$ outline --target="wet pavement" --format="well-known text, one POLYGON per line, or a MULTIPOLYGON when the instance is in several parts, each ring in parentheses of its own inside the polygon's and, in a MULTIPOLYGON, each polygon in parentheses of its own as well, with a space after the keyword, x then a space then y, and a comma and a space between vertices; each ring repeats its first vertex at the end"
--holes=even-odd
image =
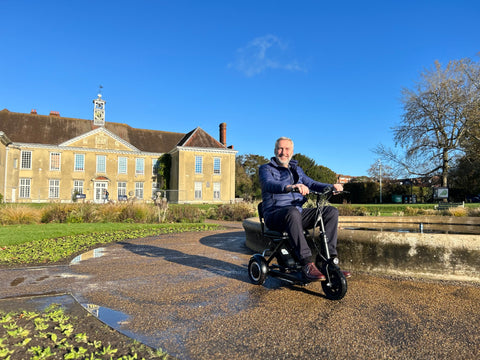
POLYGON ((367 273, 356 273, 348 282, 348 291, 344 299, 335 301, 325 299, 319 282, 302 287, 290 287, 275 279, 268 279, 264 286, 251 285, 247 272, 247 264, 252 252, 244 246, 245 236, 240 223, 234 223, 225 230, 165 235, 116 243, 86 254, 70 265, 14 269, 0 269, 0 299, 10 299, 14 305, 16 296, 70 294, 79 302, 99 314, 103 311, 113 319, 109 325, 148 345, 161 348, 180 359, 304 359, 438 359, 442 358, 473 359, 480 355, 480 285, 472 283, 430 281, 375 276, 367 273))

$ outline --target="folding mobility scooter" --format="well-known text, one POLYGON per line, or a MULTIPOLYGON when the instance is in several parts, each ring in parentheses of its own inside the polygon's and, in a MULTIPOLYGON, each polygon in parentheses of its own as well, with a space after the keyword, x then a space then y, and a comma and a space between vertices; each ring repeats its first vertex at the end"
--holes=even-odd
MULTIPOLYGON (((262 204, 261 202, 258 206, 262 237, 269 243, 269 247, 264 250, 262 254, 257 253, 252 256, 248 265, 248 273, 252 282, 257 285, 262 285, 268 276, 276 277, 292 285, 305 285, 311 282, 304 275, 299 261, 289 242, 289 235, 285 232, 281 233, 267 229, 264 222, 262 204)), ((322 214, 325 204, 333 194, 333 188, 328 188, 323 192, 310 191, 311 194, 316 196, 316 219, 314 228, 305 232, 307 240, 312 250, 317 268, 325 275, 326 279, 321 282, 322 288, 327 298, 333 300, 339 300, 343 298, 347 291, 347 282, 345 276, 338 265, 338 258, 330 255, 328 247, 328 240, 325 232, 322 214)))

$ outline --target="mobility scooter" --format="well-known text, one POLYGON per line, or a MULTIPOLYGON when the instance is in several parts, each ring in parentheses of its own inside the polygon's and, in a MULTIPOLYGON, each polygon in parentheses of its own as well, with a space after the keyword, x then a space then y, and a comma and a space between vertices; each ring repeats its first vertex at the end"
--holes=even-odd
MULTIPOLYGON (((262 237, 269 243, 269 247, 264 250, 262 254, 257 253, 252 256, 248 265, 248 273, 252 282, 257 285, 262 285, 268 276, 275 277, 292 285, 305 285, 311 282, 304 275, 299 261, 290 245, 289 236, 285 231, 283 233, 267 229, 264 222, 262 204, 261 202, 258 206, 262 237)), ((309 195, 316 195, 316 219, 314 228, 305 232, 306 237, 312 250, 317 268, 325 275, 326 279, 321 282, 322 288, 327 298, 333 300, 339 300, 343 298, 347 291, 347 282, 345 276, 338 265, 338 258, 330 255, 328 247, 328 240, 325 232, 322 214, 324 206, 333 194, 333 189, 329 187, 323 192, 310 191, 309 195)))

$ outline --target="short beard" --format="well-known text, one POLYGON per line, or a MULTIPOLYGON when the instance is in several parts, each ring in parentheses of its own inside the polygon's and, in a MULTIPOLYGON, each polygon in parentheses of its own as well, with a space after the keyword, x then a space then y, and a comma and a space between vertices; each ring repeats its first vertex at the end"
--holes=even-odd
POLYGON ((281 158, 276 157, 276 161, 280 164, 285 166, 289 164, 290 160, 290 158, 286 161, 285 162, 280 159, 281 158))

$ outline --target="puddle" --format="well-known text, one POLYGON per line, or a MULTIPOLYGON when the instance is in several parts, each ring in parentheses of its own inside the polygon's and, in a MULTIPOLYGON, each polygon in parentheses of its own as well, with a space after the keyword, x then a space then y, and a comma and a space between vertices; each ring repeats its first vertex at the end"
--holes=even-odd
POLYGON ((389 232, 404 233, 418 233, 441 234, 449 234, 464 235, 468 235, 472 233, 467 232, 455 231, 445 230, 429 229, 425 229, 422 225, 417 228, 398 228, 376 227, 358 227, 344 226, 341 228, 346 230, 367 231, 389 232))
POLYGON ((42 311, 52 304, 57 304, 69 311, 76 302, 74 298, 71 295, 61 294, 60 295, 52 296, 47 295, 43 296, 28 296, 15 298, 5 299, 0 299, 0 307, 5 311, 19 311, 19 309, 31 311, 42 311))
POLYGON ((101 257, 104 255, 105 249, 104 247, 100 247, 89 251, 79 255, 73 259, 70 263, 70 265, 72 265, 80 263, 81 261, 88 260, 88 259, 101 257))
POLYGON ((129 322, 129 316, 122 312, 118 311, 105 307, 100 306, 93 304, 88 304, 82 303, 81 306, 101 321, 122 334, 129 337, 134 340, 142 343, 148 346, 155 348, 155 337, 142 335, 142 334, 126 330, 122 328, 123 325, 127 325, 129 322))
POLYGON ((104 307, 93 304, 81 304, 85 309, 100 320, 116 330, 119 330, 119 327, 123 325, 128 323, 129 316, 119 311, 104 307))
MULTIPOLYGON (((80 305, 89 312, 101 321, 117 331, 133 339, 144 343, 151 339, 147 338, 143 338, 137 334, 121 329, 122 325, 127 324, 129 316, 121 312, 92 304, 79 304, 74 297, 68 294, 60 294, 55 296, 30 296, 7 299, 0 299, 0 309, 6 312, 17 311, 20 309, 30 311, 42 311, 52 304, 58 304, 68 312, 70 312, 77 306, 80 310, 80 305)), ((81 316, 79 312, 75 314, 81 316)))
POLYGON ((15 279, 10 283, 10 286, 16 286, 22 283, 22 281, 23 283, 25 279, 24 277, 20 277, 15 279))

